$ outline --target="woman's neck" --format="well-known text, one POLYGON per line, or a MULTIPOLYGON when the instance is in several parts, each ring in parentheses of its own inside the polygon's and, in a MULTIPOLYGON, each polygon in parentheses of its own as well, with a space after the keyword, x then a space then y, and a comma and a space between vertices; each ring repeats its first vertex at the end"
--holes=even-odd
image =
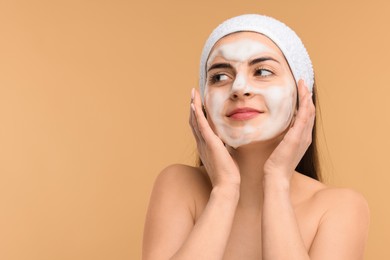
POLYGON ((239 167, 241 177, 240 196, 239 206, 246 208, 256 209, 261 210, 263 198, 263 187, 264 165, 265 163, 282 139, 282 137, 270 141, 266 141, 253 143, 239 147, 235 149, 228 147, 229 152, 239 167))

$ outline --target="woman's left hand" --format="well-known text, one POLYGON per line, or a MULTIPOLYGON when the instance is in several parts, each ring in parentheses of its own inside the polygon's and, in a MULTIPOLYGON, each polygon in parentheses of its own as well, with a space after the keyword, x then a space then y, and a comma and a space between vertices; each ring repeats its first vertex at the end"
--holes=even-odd
POLYGON ((289 182, 296 167, 302 158, 312 141, 312 130, 314 125, 315 115, 315 108, 312 100, 312 96, 303 80, 299 80, 298 85, 299 103, 299 107, 293 126, 288 131, 279 145, 278 145, 264 165, 265 180, 272 179, 284 180, 289 182))

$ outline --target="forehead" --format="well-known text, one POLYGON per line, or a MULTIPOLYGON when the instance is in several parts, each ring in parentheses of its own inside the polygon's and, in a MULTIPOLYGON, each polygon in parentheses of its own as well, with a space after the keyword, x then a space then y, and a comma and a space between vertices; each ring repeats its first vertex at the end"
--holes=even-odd
MULTIPOLYGON (((262 34, 254 32, 235 32, 224 37, 218 40, 211 50, 210 52, 209 59, 214 55, 218 55, 218 51, 225 46, 231 45, 235 43, 246 41, 247 42, 251 42, 262 46, 265 48, 261 48, 266 52, 269 52, 284 59, 284 55, 275 43, 270 39, 262 34)), ((212 60, 207 61, 212 63, 212 60)))

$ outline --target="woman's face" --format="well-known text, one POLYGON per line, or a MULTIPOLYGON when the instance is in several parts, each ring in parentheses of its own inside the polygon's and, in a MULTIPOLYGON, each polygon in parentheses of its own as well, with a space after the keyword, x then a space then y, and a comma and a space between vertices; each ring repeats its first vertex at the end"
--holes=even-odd
POLYGON ((250 32, 238 32, 227 36, 219 40, 212 49, 206 66, 207 78, 204 95, 204 103, 209 123, 216 134, 228 145, 234 148, 257 141, 269 140, 278 136, 284 132, 290 124, 295 111, 296 101, 296 84, 286 60, 277 46, 268 38, 261 34, 250 32))

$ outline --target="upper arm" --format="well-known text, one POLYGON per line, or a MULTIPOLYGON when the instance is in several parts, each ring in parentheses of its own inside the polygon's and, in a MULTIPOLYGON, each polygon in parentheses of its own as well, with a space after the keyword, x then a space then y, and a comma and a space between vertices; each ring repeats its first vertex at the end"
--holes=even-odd
POLYGON ((349 190, 340 190, 333 193, 331 200, 332 205, 325 213, 322 218, 309 253, 311 259, 318 260, 326 259, 339 260, 352 260, 363 259, 364 255, 364 251, 368 233, 369 221, 369 211, 367 203, 363 196, 356 192, 349 190))
POLYGON ((194 224, 193 209, 194 199, 191 195, 191 190, 194 183, 189 184, 190 179, 193 177, 189 171, 190 167, 179 165, 173 165, 163 170, 158 177, 155 182, 149 204, 148 212, 145 222, 143 245, 143 259, 167 259, 173 255, 180 247, 190 232, 194 224))

